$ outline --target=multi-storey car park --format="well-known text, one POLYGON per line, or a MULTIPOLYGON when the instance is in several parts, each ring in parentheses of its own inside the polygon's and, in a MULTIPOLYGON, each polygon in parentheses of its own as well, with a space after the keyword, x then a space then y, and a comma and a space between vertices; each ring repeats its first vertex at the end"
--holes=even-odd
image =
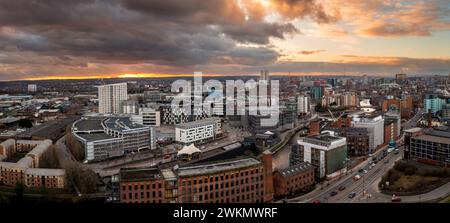
POLYGON ((112 157, 116 157, 146 149, 156 149, 155 134, 154 129, 149 126, 145 126, 133 123, 130 119, 130 117, 110 116, 94 116, 92 117, 84 117, 74 123, 72 127, 72 132, 76 138, 82 142, 85 148, 87 162, 104 160, 112 157))

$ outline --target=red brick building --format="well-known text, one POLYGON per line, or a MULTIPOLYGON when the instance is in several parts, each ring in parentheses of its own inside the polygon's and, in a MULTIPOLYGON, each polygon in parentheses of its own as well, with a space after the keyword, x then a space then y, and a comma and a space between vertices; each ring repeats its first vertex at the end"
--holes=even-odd
POLYGON ((131 169, 122 169, 120 172, 120 201, 123 203, 164 203, 167 201, 165 200, 164 187, 165 181, 162 176, 160 172, 157 168, 143 168, 137 169, 133 168, 131 169))
POLYGON ((275 171, 273 174, 273 178, 275 193, 274 195, 277 199, 288 195, 292 195, 300 191, 305 190, 309 188, 314 185, 315 181, 314 167, 310 163, 304 162, 299 164, 275 171))
POLYGON ((245 158, 198 164, 194 164, 187 166, 169 168, 160 170, 156 168, 136 169, 122 169, 120 173, 120 201, 123 203, 164 203, 168 202, 179 203, 257 203, 268 202, 273 199, 272 154, 262 154, 261 161, 254 158, 245 158))

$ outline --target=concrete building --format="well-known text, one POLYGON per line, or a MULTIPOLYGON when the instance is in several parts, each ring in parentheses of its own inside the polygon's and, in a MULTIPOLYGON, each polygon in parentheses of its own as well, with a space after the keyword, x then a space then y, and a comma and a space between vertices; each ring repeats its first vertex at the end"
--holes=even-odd
POLYGON ((295 194, 304 190, 310 189, 315 183, 314 167, 309 163, 303 162, 296 165, 290 166, 286 168, 274 171, 273 175, 274 187, 274 196, 277 198, 281 198, 285 196, 291 195, 295 195, 295 194))
POLYGON ((137 115, 132 115, 132 118, 131 116, 133 123, 134 123, 146 126, 160 126, 161 124, 161 118, 160 111, 156 110, 152 108, 145 107, 143 108, 139 108, 138 113, 137 115))
POLYGON ((357 97, 355 93, 356 92, 345 92, 341 94, 341 98, 340 103, 341 101, 341 106, 350 107, 356 107, 358 104, 357 97))
POLYGON ((372 153, 375 148, 376 150, 376 148, 384 143, 384 120, 382 116, 380 115, 372 114, 370 115, 357 115, 353 117, 352 123, 353 127, 364 128, 368 129, 369 137, 369 153, 372 153))
POLYGON ((306 115, 310 114, 310 97, 305 95, 300 95, 298 96, 297 97, 297 103, 298 107, 297 112, 298 110, 298 115, 306 115))
POLYGON ((121 106, 122 108, 121 113, 126 114, 137 114, 138 112, 138 102, 134 100, 127 100, 123 101, 121 106))
POLYGON ((430 110, 434 113, 438 112, 442 110, 444 103, 445 105, 445 100, 439 97, 438 95, 434 94, 426 94, 424 100, 423 105, 424 103, 424 112, 428 112, 430 110))
POLYGON ((28 92, 37 92, 37 85, 35 84, 28 84, 27 88, 28 90, 28 92))
POLYGON ((222 134, 221 119, 219 118, 207 118, 202 120, 191 122, 182 123, 175 126, 175 141, 181 144, 185 145, 194 143, 195 144, 199 144, 208 142, 215 139, 218 135, 222 134))
POLYGON ((347 145, 346 138, 340 137, 332 136, 328 134, 321 134, 317 135, 304 137, 298 140, 299 150, 301 154, 300 157, 303 157, 303 162, 308 162, 312 164, 316 169, 316 176, 320 178, 327 177, 333 177, 343 173, 346 171, 347 152, 347 145))
POLYGON ((104 160, 112 157, 116 157, 146 149, 156 149, 156 141, 154 129, 153 127, 136 124, 132 123, 130 117, 85 117, 73 123, 72 132, 76 138, 82 142, 85 147, 86 155, 86 161, 91 161, 104 160))
POLYGON ((428 130, 424 130, 414 136, 410 137, 409 148, 409 158, 416 161, 433 165, 443 166, 450 167, 450 131, 428 130))
POLYGON ((385 125, 384 130, 384 144, 387 144, 392 141, 396 141, 400 136, 401 132, 401 118, 399 113, 395 112, 388 112, 384 114, 385 125))
POLYGON ((108 114, 118 114, 123 112, 122 109, 122 102, 128 99, 127 90, 127 83, 118 83, 116 84, 112 84, 99 86, 98 89, 99 111, 99 113, 108 114))

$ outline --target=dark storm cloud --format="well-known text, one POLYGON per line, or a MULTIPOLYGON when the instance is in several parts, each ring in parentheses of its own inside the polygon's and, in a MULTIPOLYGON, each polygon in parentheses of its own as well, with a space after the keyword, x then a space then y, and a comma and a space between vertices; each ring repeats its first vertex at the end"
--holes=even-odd
MULTIPOLYGON (((237 43, 268 44, 270 37, 283 38, 288 34, 297 32, 296 28, 288 23, 268 23, 258 18, 246 18, 243 9, 239 7, 235 1, 222 0, 212 1, 196 0, 192 1, 170 0, 141 1, 133 0, 47 0, 35 1, 25 0, 5 1, 1 0, 0 5, 0 52, 4 56, 0 58, 2 64, 27 64, 25 55, 32 52, 44 57, 56 57, 52 61, 59 62, 61 57, 70 58, 73 64, 101 63, 128 64, 149 63, 179 67, 185 67, 230 61, 236 64, 254 65, 276 61, 278 54, 271 48, 248 47, 237 43), (21 61, 14 61, 15 57, 21 61)), ((11 70, 3 68, 0 72, 3 73, 11 70)), ((42 60, 42 66, 50 61, 42 60)), ((33 60, 34 65, 39 60, 33 60)))

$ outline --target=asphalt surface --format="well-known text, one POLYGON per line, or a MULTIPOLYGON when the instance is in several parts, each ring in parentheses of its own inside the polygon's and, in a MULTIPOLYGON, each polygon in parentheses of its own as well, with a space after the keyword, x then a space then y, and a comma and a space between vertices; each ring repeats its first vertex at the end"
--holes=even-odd
MULTIPOLYGON (((384 157, 382 155, 387 146, 384 146, 372 155, 379 161, 373 166, 369 168, 372 158, 369 158, 352 169, 347 174, 336 179, 331 180, 318 185, 315 190, 305 195, 295 198, 287 200, 287 202, 297 202, 302 203, 319 201, 322 203, 365 203, 363 202, 376 203, 391 202, 392 196, 381 193, 378 189, 378 184, 385 173, 394 165, 396 161, 401 159, 403 155, 403 146, 399 147, 398 155, 393 152, 389 153, 384 157), (354 176, 358 174, 362 177, 358 180, 354 180, 354 176), (348 194, 353 193, 357 194, 351 199, 348 194), (359 172, 360 169, 368 172, 359 172)), ((434 190, 424 194, 413 196, 402 196, 402 202, 431 202, 450 195, 450 182, 434 190)), ((417 123, 421 118, 423 114, 420 108, 415 115, 409 120, 401 125, 404 130, 416 127, 417 123)), ((403 136, 398 140, 403 142, 403 136)))

